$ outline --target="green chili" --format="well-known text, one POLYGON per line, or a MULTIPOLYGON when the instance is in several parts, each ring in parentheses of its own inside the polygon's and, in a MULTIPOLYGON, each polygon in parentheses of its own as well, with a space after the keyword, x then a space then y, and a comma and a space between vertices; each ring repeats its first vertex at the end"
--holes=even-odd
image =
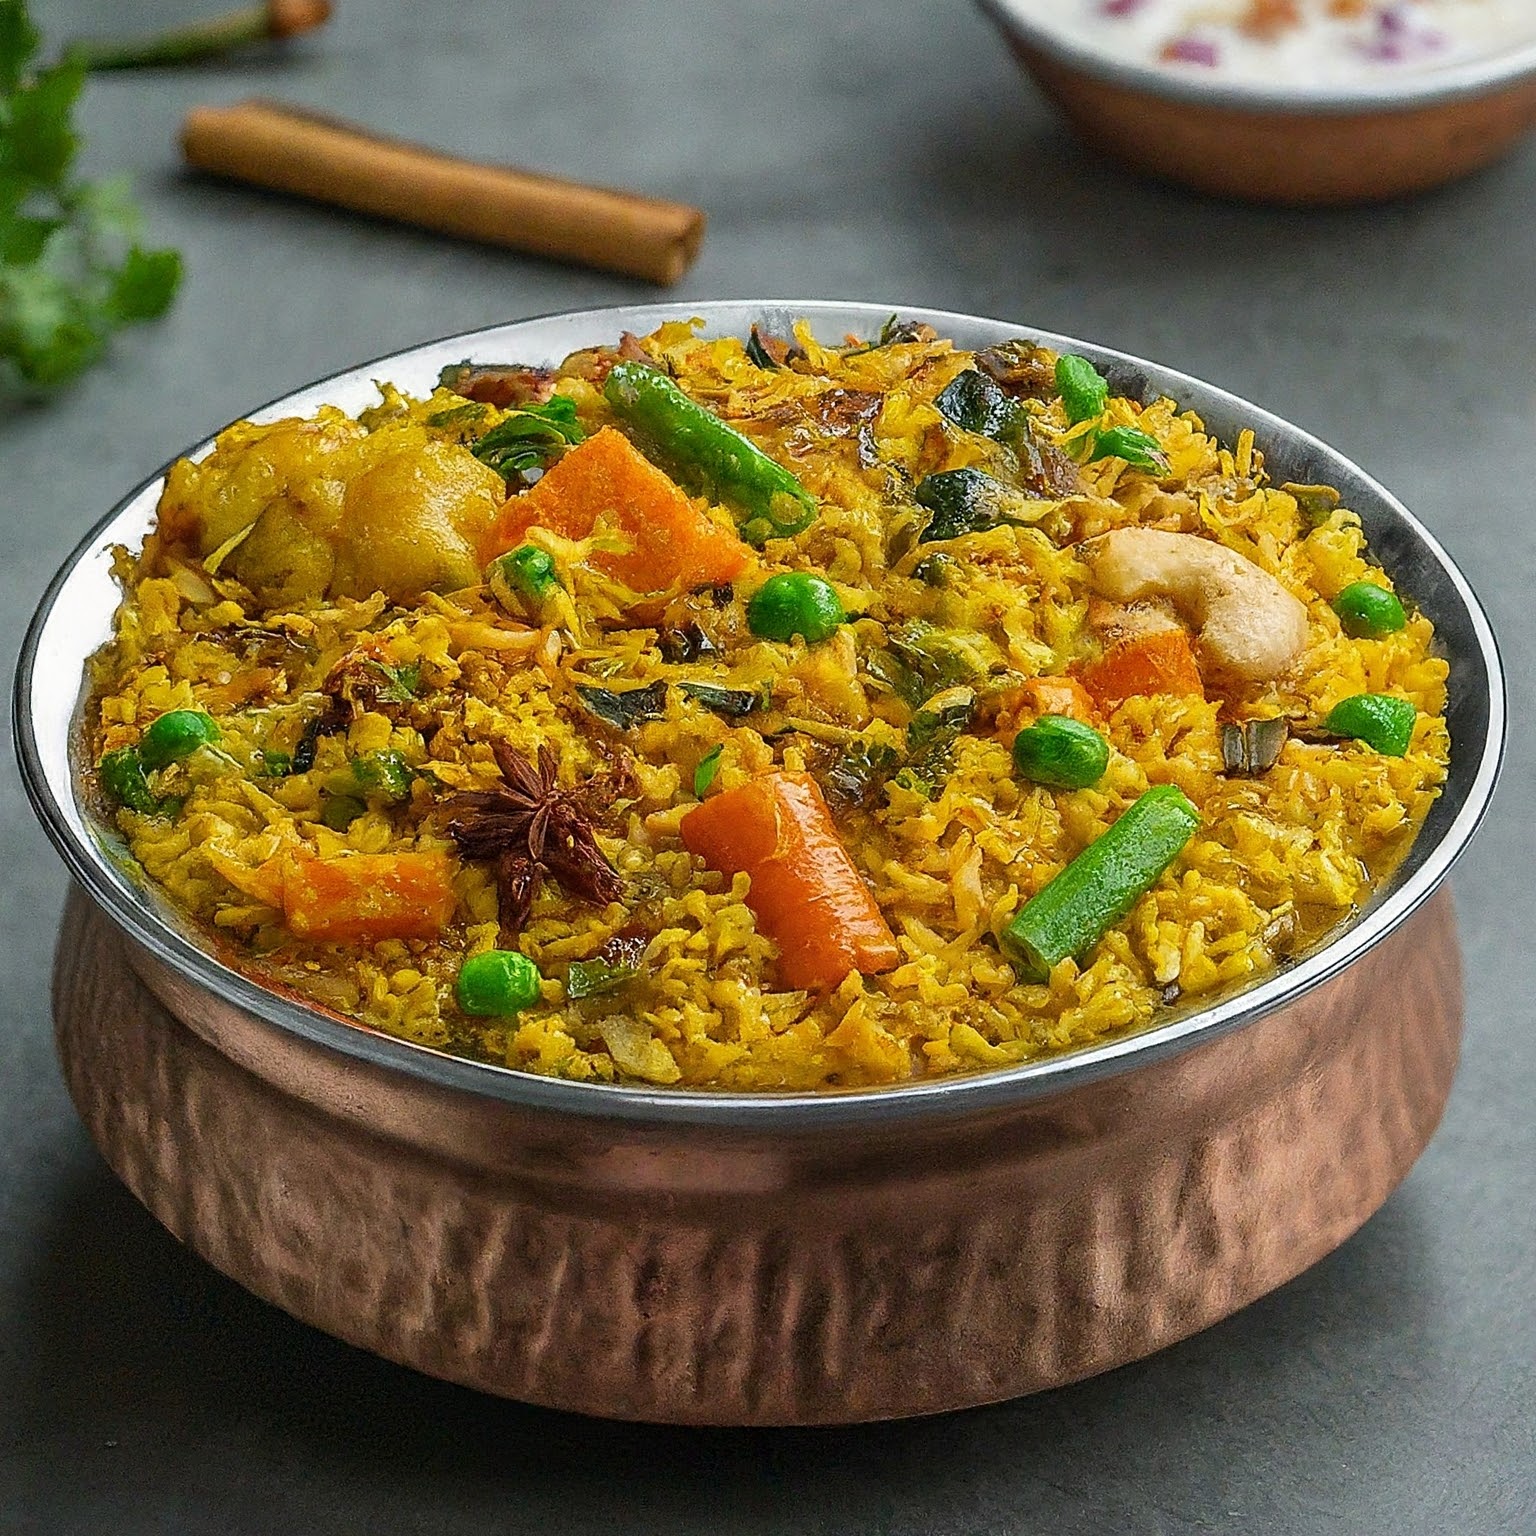
POLYGON ((1089 463, 1112 457, 1120 459, 1132 468, 1154 473, 1165 473, 1168 469, 1168 462, 1156 438, 1137 428, 1120 425, 1095 434, 1089 457, 1089 463))
POLYGON ((531 544, 523 544, 494 560, 486 575, 493 594, 508 611, 519 617, 538 618, 547 599, 561 585, 557 565, 547 552, 531 544))
POLYGON ((649 439, 662 454, 709 493, 730 504, 744 516, 739 531, 748 541, 760 544, 769 538, 793 535, 808 526, 817 513, 816 501, 797 478, 720 418, 690 398, 673 381, 654 368, 630 361, 613 366, 604 382, 604 395, 615 413, 649 439))

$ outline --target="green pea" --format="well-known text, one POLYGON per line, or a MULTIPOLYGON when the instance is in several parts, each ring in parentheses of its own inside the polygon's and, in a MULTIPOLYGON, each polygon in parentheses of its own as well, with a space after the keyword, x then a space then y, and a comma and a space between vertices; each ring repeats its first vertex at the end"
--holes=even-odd
POLYGON ((531 544, 523 544, 501 557, 497 563, 510 584, 526 595, 535 598, 542 598, 550 589, 559 584, 558 572, 554 560, 547 552, 531 544))
POLYGON ((1411 742, 1418 712, 1410 701, 1393 696, 1378 694, 1361 694, 1345 698, 1335 706, 1325 721, 1325 729, 1333 735, 1360 740, 1385 755, 1399 757, 1406 753, 1411 742))
POLYGON ((135 748, 121 748, 104 754, 98 765, 100 783, 107 794, 126 809, 151 816, 160 810, 160 803, 149 786, 140 754, 135 748))
POLYGON ((469 1015, 510 1017, 540 1001, 540 972, 532 961, 517 951, 494 949, 470 957, 461 965, 456 988, 459 1007, 469 1015))
POLYGON ((326 826, 337 832, 345 831, 351 824, 366 812, 366 803, 356 796, 344 794, 331 794, 324 798, 320 818, 326 826))
POLYGON ((1104 737, 1090 726, 1067 716, 1046 714, 1019 732, 1013 743, 1012 755, 1016 769, 1023 778, 1055 787, 1070 789, 1087 788, 1098 782, 1108 766, 1110 749, 1104 737))
POLYGON ((1055 370, 1055 382, 1070 422, 1076 424, 1101 416, 1106 406, 1109 392, 1107 381, 1087 358, 1073 354, 1063 354, 1058 358, 1055 370))
POLYGON ((1399 599, 1384 587, 1370 581, 1360 581, 1347 586, 1337 594, 1332 605, 1346 634, 1356 638, 1377 638, 1403 629, 1406 623, 1406 614, 1399 599))
POLYGON ((291 754, 280 750, 264 749, 259 754, 260 765, 258 770, 261 776, 272 778, 287 777, 293 770, 293 760, 291 754))
POLYGON ((923 557, 913 568, 913 575, 927 586, 941 588, 946 587, 959 569, 959 565, 952 555, 937 550, 923 557))
POLYGON ((354 785, 365 796, 378 798, 391 803, 399 803, 409 799, 414 775, 402 754, 392 749, 358 755, 351 763, 351 777, 354 785))
POLYGON ((789 642, 798 633, 809 643, 817 643, 830 637, 847 618, 837 591, 823 578, 804 571, 775 574, 756 592, 748 604, 747 617, 752 633, 763 638, 789 642))
POLYGON ((170 711, 159 716, 148 726, 139 745, 140 756, 145 769, 156 770, 187 757, 201 747, 218 741, 221 736, 220 728, 209 715, 200 710, 183 709, 170 711))

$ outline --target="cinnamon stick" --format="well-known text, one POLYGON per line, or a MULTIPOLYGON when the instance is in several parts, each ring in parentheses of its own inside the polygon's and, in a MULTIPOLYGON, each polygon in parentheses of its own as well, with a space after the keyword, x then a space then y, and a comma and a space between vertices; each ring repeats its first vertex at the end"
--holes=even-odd
POLYGON ((454 235, 667 284, 677 281, 696 257, 704 234, 704 213, 687 205, 557 179, 518 169, 463 160, 292 106, 256 99, 228 106, 193 108, 182 125, 181 144, 188 164, 218 175, 454 235))

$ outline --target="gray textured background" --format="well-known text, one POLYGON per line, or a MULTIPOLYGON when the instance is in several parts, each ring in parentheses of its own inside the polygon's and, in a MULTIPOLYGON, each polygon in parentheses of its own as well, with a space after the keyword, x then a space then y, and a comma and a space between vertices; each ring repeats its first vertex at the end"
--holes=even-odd
MULTIPOLYGON (((989 1532, 1536 1532, 1536 1158, 1536 1045, 1527 944, 1535 863, 1531 590, 1536 571, 1536 141, 1478 180, 1426 199, 1371 211, 1298 215, 1229 208, 1134 181, 1077 149, 1014 71, 990 29, 960 0, 833 8, 816 0, 651 0, 623 5, 344 0, 330 33, 284 62, 101 79, 85 103, 90 169, 133 168, 156 237, 184 249, 190 280, 170 319, 124 339, 111 362, 62 400, 0 420, 0 646, 8 671, 36 593, 81 532, 131 484, 188 442, 294 384, 414 340, 542 311, 636 298, 653 290, 185 178, 175 167, 174 126, 191 103, 278 94, 449 148, 697 201, 712 219, 703 257, 675 294, 889 298, 1024 319, 1154 357, 1262 401, 1342 447, 1400 493, 1447 543, 1489 605, 1512 671, 1515 741, 1499 806, 1457 879, 1470 968, 1466 1059, 1444 1128, 1405 1186, 1345 1249, 1275 1296, 1165 1355, 1068 1391, 942 1420, 859 1431, 701 1434, 596 1424, 508 1405, 416 1377, 317 1335, 247 1296, 180 1249, 120 1189, 86 1142, 59 1084, 48 1035, 47 974, 64 874, 27 812, 7 748, 0 772, 0 999, 0 1530, 22 1532, 796 1532, 942 1536, 989 1532)), ((40 17, 52 37, 175 15, 176 1, 45 3, 40 17)))

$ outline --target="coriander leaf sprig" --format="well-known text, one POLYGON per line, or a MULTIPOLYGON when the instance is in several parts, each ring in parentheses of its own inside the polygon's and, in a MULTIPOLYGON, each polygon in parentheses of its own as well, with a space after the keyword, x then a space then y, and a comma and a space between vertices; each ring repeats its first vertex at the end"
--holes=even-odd
POLYGON ((22 0, 0 0, 0 392, 37 393, 67 382, 101 357, 114 330, 164 314, 181 279, 181 258, 175 251, 146 249, 136 242, 138 216, 122 180, 91 184, 74 178, 71 171, 81 142, 73 127, 73 111, 86 74, 81 60, 68 56, 52 66, 36 67, 39 38, 22 0))

